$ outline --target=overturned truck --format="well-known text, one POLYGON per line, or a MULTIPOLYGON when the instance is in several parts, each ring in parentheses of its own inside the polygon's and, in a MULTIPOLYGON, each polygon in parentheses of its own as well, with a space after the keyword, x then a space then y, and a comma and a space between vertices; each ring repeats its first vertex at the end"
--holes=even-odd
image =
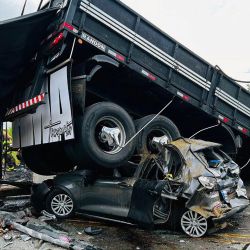
POLYGON ((138 155, 142 158, 157 151, 152 141, 163 137, 167 141, 174 140, 181 136, 188 137, 206 127, 215 126, 200 133, 195 137, 223 144, 223 150, 241 164, 245 163, 249 157, 250 143, 250 97, 249 92, 233 81, 220 70, 214 67, 181 44, 160 30, 121 2, 116 0, 51 0, 41 8, 38 12, 0 23, 0 70, 1 104, 1 120, 13 121, 13 147, 22 149, 22 153, 28 167, 38 174, 47 175, 70 171, 76 166, 80 169, 93 168, 108 171, 126 164, 129 159, 138 155))

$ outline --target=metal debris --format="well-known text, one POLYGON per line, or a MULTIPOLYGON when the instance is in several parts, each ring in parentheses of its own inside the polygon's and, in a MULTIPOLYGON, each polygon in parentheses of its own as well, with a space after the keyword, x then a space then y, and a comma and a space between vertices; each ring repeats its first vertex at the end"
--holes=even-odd
POLYGON ((10 245, 13 244, 13 241, 11 241, 7 243, 2 247, 5 248, 10 245))
POLYGON ((20 237, 22 240, 26 242, 27 241, 31 239, 31 237, 25 234, 21 234, 20 237))
POLYGON ((5 241, 9 241, 12 240, 12 235, 8 234, 5 234, 3 237, 5 241))
POLYGON ((55 215, 51 214, 44 210, 41 211, 42 216, 39 217, 39 220, 44 221, 56 221, 57 220, 55 215))
POLYGON ((80 250, 89 249, 93 250, 96 249, 95 247, 89 244, 82 241, 79 243, 74 243, 71 241, 69 242, 61 239, 57 239, 47 235, 43 233, 38 232, 27 227, 21 225, 12 221, 7 221, 6 224, 7 225, 11 228, 19 231, 26 234, 31 236, 31 237, 35 238, 54 244, 64 248, 69 249, 80 250))
POLYGON ((85 229, 84 227, 84 232, 89 235, 93 236, 101 234, 103 230, 100 228, 90 227, 86 227, 85 229))

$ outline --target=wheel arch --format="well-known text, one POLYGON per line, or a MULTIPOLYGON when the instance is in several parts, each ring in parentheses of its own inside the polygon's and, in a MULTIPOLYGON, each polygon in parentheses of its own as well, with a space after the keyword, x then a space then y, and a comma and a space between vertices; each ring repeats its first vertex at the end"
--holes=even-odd
MULTIPOLYGON (((80 192, 73 192, 73 190, 68 189, 68 188, 61 184, 58 184, 54 186, 52 190, 51 188, 50 194, 53 190, 61 190, 67 194, 73 199, 74 205, 74 210, 78 209, 79 205, 79 201, 81 198, 80 192)), ((79 191, 79 186, 78 189, 79 191)), ((48 198, 48 195, 47 196, 48 198)))

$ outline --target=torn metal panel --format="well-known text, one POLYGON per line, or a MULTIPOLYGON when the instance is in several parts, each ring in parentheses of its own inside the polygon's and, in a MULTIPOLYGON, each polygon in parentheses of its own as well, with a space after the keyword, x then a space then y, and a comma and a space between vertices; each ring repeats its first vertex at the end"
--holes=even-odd
POLYGON ((197 212, 206 218, 213 217, 220 218, 236 207, 241 207, 244 209, 249 203, 243 181, 239 178, 240 170, 238 165, 227 155, 219 149, 221 145, 216 143, 208 142, 197 140, 184 139, 182 138, 166 145, 167 150, 172 149, 179 151, 178 152, 184 159, 183 163, 174 179, 175 180, 184 183, 184 189, 181 195, 182 197, 187 199, 186 206, 189 209, 197 212))
MULTIPOLYGON (((162 164, 161 168, 164 172, 165 179, 169 181, 170 186, 174 183, 179 183, 180 187, 182 184, 182 191, 175 194, 177 199, 184 199, 183 207, 195 213, 190 215, 200 216, 204 219, 211 219, 217 222, 225 220, 237 212, 244 210, 248 206, 249 202, 243 182, 240 177, 240 168, 229 156, 220 150, 221 145, 216 143, 198 140, 182 138, 163 146, 161 150, 171 152, 172 162, 168 165, 159 157, 164 157, 164 152, 159 156, 154 157, 158 164, 162 164)), ((183 230, 191 236, 196 237, 193 231, 202 229, 194 228, 192 232, 186 231, 185 225, 189 213, 185 214, 183 230)), ((190 219, 191 227, 196 227, 191 223, 195 223, 190 219)), ((153 168, 148 163, 148 167, 153 168)), ((167 195, 165 198, 171 199, 167 195)))

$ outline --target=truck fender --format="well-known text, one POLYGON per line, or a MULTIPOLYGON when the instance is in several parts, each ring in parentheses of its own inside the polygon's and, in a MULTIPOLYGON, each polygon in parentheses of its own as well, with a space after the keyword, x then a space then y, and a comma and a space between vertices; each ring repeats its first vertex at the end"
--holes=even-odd
POLYGON ((96 55, 87 60, 87 72, 89 72, 87 76, 87 81, 91 81, 95 74, 104 67, 106 66, 117 67, 117 69, 120 65, 119 63, 110 57, 109 57, 105 55, 99 54, 101 55, 96 55))
POLYGON ((222 144, 222 150, 228 154, 232 156, 237 154, 239 147, 240 147, 239 138, 235 136, 235 134, 231 128, 226 125, 222 123, 219 127, 214 128, 213 130, 209 130, 205 131, 200 135, 200 139, 207 140, 215 142, 222 144))
POLYGON ((94 64, 101 64, 99 65, 105 64, 109 64, 116 67, 119 67, 120 63, 119 65, 119 62, 118 62, 112 58, 108 56, 100 54, 101 55, 96 55, 89 59, 88 62, 92 62, 93 63, 94 61, 94 64))
POLYGON ((238 137, 235 136, 235 134, 232 129, 228 126, 224 124, 222 124, 221 127, 225 129, 223 130, 226 131, 228 137, 229 138, 227 139, 231 141, 232 142, 222 146, 226 147, 225 148, 225 150, 227 150, 229 154, 234 154, 235 156, 238 152, 238 150, 241 146, 241 143, 239 143, 238 137))

